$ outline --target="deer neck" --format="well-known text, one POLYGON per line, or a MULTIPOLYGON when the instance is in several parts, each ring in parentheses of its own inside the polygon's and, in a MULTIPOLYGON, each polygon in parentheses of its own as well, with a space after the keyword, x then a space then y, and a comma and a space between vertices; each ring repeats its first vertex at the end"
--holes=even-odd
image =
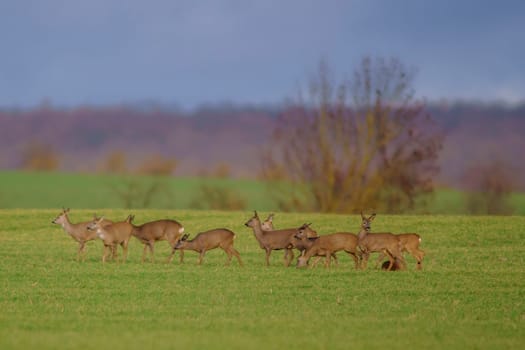
POLYGON ((363 239, 368 235, 368 231, 365 229, 361 228, 358 234, 358 240, 362 240, 363 239))
POLYGON ((259 220, 256 220, 254 225, 253 228, 254 233, 257 238, 262 238, 264 232, 262 228, 261 224, 259 220))
POLYGON ((75 227, 73 225, 70 221, 67 214, 63 216, 65 220, 61 223, 61 225, 66 232, 67 233, 71 234, 75 231, 75 227))

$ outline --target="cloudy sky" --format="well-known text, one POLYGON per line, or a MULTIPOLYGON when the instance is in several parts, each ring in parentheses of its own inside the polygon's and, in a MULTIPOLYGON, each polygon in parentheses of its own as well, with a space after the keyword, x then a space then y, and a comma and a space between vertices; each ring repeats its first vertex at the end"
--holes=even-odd
POLYGON ((512 103, 525 100, 525 1, 348 0, 262 0, 258 1, 234 0, 1 0, 0 7, 0 107, 13 106, 31 107, 46 99, 59 106, 90 104, 102 105, 151 101, 191 108, 202 103, 232 102, 246 104, 279 103, 296 91, 297 87, 315 70, 320 59, 325 59, 340 76, 351 73, 363 55, 396 57, 419 71, 415 84, 417 94, 430 100, 449 99, 504 100, 512 103))

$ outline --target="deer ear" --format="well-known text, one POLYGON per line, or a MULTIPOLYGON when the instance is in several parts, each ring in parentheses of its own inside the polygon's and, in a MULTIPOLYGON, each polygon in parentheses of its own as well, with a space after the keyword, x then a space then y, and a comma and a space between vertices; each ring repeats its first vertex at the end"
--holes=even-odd
POLYGON ((272 212, 268 217, 267 221, 271 221, 269 222, 273 221, 274 214, 272 212))
POLYGON ((256 210, 254 210, 254 217, 258 218, 258 214, 256 210))
POLYGON ((365 219, 365 216, 363 214, 362 209, 360 213, 361 214, 361 218, 364 219, 365 219))
POLYGON ((374 220, 375 216, 376 218, 376 213, 374 213, 367 219, 370 221, 374 220))

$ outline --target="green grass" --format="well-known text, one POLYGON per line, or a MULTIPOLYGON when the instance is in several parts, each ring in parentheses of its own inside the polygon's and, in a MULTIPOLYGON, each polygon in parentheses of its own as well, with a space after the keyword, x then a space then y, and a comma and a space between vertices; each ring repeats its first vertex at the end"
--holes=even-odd
MULTIPOLYGON (((147 205, 136 202, 132 207, 142 208, 169 209, 188 209, 192 207, 192 203, 198 197, 200 185, 216 186, 227 190, 245 200, 247 209, 270 210, 278 210, 275 200, 269 195, 267 186, 261 181, 245 179, 183 178, 179 177, 136 177, 109 175, 54 173, 36 173, 13 171, 0 172, 0 208, 8 209, 13 208, 43 208, 70 206, 77 208, 126 208, 125 202, 115 194, 115 189, 123 189, 126 183, 136 183, 138 188, 143 192, 153 183, 159 184, 161 188, 147 205)), ((449 189, 438 189, 428 201, 428 206, 418 207, 415 213, 420 214, 465 214, 465 202, 462 192, 449 189)), ((511 202, 515 209, 514 215, 525 215, 525 193, 517 193, 512 195, 511 202)), ((144 198, 139 189, 138 198, 144 198)))
MULTIPOLYGON (((219 250, 208 252, 202 266, 196 266, 197 253, 186 251, 184 264, 164 262, 169 252, 167 242, 157 242, 156 263, 139 263, 143 248, 136 239, 132 239, 127 263, 101 263, 102 246, 100 241, 89 242, 86 261, 76 262, 76 243, 50 221, 59 213, 58 209, 47 210, 0 210, 0 349, 96 349, 103 348, 126 349, 162 348, 241 349, 363 349, 368 348, 411 349, 484 349, 521 348, 525 342, 525 281, 523 271, 525 251, 525 217, 407 216, 378 216, 374 223, 373 230, 416 231, 423 237, 422 247, 426 252, 423 271, 415 271, 415 260, 408 256, 409 270, 404 272, 384 272, 373 269, 373 260, 366 271, 355 271, 350 257, 340 256, 339 267, 300 270, 282 265, 283 252, 272 253, 272 266, 264 267, 264 255, 250 231, 242 225, 250 216, 250 212, 133 210, 138 223, 160 218, 177 218, 191 234, 214 227, 229 227, 237 233, 236 245, 245 264, 242 269, 234 261, 230 267, 224 266, 225 254, 219 250)), ((360 222, 357 216, 277 213, 274 224, 279 227, 297 226, 307 221, 321 234, 339 230, 355 230, 360 222)), ((72 209, 72 222, 89 219, 92 211, 72 209)), ((116 219, 126 217, 128 210, 100 210, 109 217, 116 219)))

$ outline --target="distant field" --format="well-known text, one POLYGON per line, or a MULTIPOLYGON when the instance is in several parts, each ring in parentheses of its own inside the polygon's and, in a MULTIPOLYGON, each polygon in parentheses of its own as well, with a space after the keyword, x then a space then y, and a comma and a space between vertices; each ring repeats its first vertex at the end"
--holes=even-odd
MULTIPOLYGON (((525 264, 525 217, 479 217, 428 215, 391 216, 377 215, 373 230, 418 231, 423 237, 422 248, 427 252, 422 271, 415 271, 415 261, 408 256, 409 270, 404 272, 383 272, 374 269, 371 263, 366 271, 354 271, 352 259, 340 253, 340 266, 302 270, 282 265, 283 252, 273 252, 270 268, 263 266, 264 255, 249 229, 243 226, 252 212, 189 211, 185 210, 132 210, 138 223, 165 217, 176 218, 184 224, 187 232, 193 233, 215 227, 229 227, 237 233, 236 246, 245 264, 242 269, 235 263, 225 268, 225 254, 219 250, 208 252, 202 266, 196 266, 197 253, 185 252, 185 265, 164 263, 169 251, 166 241, 157 243, 157 263, 139 263, 143 247, 135 238, 131 241, 129 258, 127 263, 101 263, 102 246, 99 241, 89 243, 86 262, 75 262, 77 244, 57 226, 50 223, 59 209, 0 210, 0 349, 166 349, 171 348, 236 349, 519 349, 525 344, 525 280, 522 275, 525 264)), ((276 213, 275 224, 279 227, 295 227, 307 221, 322 234, 338 230, 355 230, 359 224, 358 216, 276 213)), ((89 219, 92 210, 71 210, 72 222, 89 219)), ((131 211, 104 209, 105 214, 113 219, 123 218, 131 211)))
MULTIPOLYGON (((0 208, 45 208, 67 206, 74 208, 122 208, 126 207, 124 200, 115 194, 117 190, 124 191, 126 184, 133 183, 140 190, 145 191, 152 183, 157 183, 160 188, 145 207, 159 209, 188 209, 192 207, 201 185, 217 186, 228 189, 245 200, 247 209, 270 210, 278 210, 275 202, 268 194, 268 188, 264 183, 256 180, 217 179, 207 178, 153 177, 127 177, 107 175, 99 175, 56 173, 31 173, 10 171, 0 173, 0 208)), ((465 214, 463 195, 459 191, 447 189, 438 189, 426 208, 419 208, 414 214, 465 214)), ((517 193, 512 199, 516 215, 525 215, 525 194, 517 193)), ((135 203, 133 207, 144 208, 140 203, 135 203)))

